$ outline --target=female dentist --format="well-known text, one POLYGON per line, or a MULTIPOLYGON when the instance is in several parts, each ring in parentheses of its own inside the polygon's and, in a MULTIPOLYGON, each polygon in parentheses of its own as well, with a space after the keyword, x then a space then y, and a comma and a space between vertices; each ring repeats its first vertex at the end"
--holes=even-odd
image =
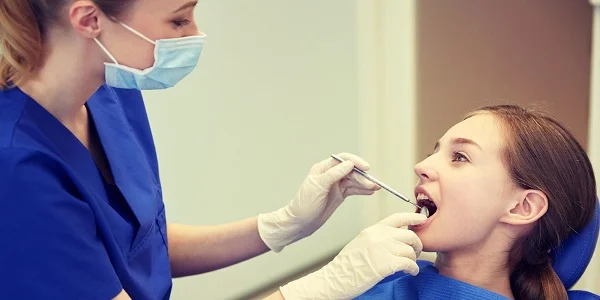
MULTIPOLYGON (((198 31, 193 18, 196 1, 184 0, 1 0, 0 7, 0 232, 4 242, 0 250, 0 299, 169 299, 173 277, 193 275, 222 268, 256 256, 270 250, 278 252, 286 246, 311 234, 323 224, 347 196, 373 194, 379 187, 351 173, 354 166, 366 171, 368 164, 356 155, 340 154, 346 161, 342 163, 327 159, 314 165, 291 202, 279 210, 235 223, 212 227, 186 226, 166 223, 155 149, 140 90, 161 89, 173 86, 194 69, 200 55, 205 35, 198 31)), ((415 214, 396 214, 365 230, 341 251, 331 263, 314 273, 285 285, 268 299, 349 299, 362 293, 387 276, 399 270, 415 275, 418 270, 415 260, 421 250, 420 242, 414 233, 399 227, 422 222, 425 217, 415 214)))

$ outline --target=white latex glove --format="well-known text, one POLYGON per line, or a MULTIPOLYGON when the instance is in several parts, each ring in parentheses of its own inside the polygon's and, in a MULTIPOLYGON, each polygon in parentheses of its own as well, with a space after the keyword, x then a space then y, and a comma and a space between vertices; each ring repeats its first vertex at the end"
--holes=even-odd
POLYGON ((388 276, 401 271, 414 276, 418 274, 419 270, 416 260, 422 251, 422 243, 414 232, 400 227, 419 224, 427 219, 424 215, 413 213, 397 213, 364 230, 353 240, 328 264, 317 271, 281 287, 280 291, 286 300, 352 299, 362 294, 388 276))
POLYGON ((338 156, 345 160, 342 164, 332 158, 326 159, 312 166, 311 170, 299 189, 296 195, 288 205, 274 212, 258 215, 258 230, 261 238, 270 249, 276 252, 281 251, 284 247, 309 235, 322 226, 343 201, 347 197, 353 195, 370 195, 381 187, 352 171, 354 166, 364 171, 368 170, 369 166, 367 162, 355 155, 347 153, 342 153, 338 156))

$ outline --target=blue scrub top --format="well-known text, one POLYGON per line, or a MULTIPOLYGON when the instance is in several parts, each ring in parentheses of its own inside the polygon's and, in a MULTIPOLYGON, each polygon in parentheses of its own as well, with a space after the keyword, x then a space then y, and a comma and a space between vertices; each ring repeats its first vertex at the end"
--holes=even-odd
POLYGON ((355 300, 398 300, 413 299, 436 300, 471 300, 475 299, 488 300, 509 300, 506 297, 488 290, 451 278, 441 275, 430 261, 417 261, 420 271, 416 276, 409 275, 402 272, 397 273, 387 277, 355 300))
POLYGON ((74 135, 47 111, 18 88, 0 91, 0 239, 0 299, 111 299, 123 289, 134 299, 169 299, 172 283, 168 254, 165 214, 154 143, 141 93, 136 90, 122 90, 102 86, 86 104, 97 131, 115 181, 115 185, 105 182, 90 153, 74 135))

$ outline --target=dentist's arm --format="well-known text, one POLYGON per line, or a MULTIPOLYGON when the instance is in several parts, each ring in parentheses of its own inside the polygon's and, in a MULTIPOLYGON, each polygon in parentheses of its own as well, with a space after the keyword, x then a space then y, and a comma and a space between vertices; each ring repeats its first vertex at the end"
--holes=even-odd
POLYGON ((123 290, 114 298, 111 299, 114 300, 131 300, 131 299, 128 294, 127 294, 125 290, 123 290))
POLYGON ((193 226, 178 224, 168 224, 167 228, 168 232, 169 252, 172 273, 172 277, 178 277, 199 274, 223 268, 262 254, 270 250, 259 236, 257 228, 257 217, 252 218, 229 224, 216 226, 193 226))
POLYGON ((280 291, 278 291, 263 299, 264 300, 286 300, 283 295, 282 295, 280 291))
POLYGON ((370 195, 380 188, 366 179, 352 172, 353 166, 366 171, 369 165, 361 158, 351 154, 344 153, 339 155, 346 162, 340 163, 330 157, 314 165, 294 197, 288 205, 276 211, 234 223, 216 226, 192 226, 173 224, 168 224, 169 253, 173 277, 177 277, 202 273, 233 265, 271 250, 278 252, 288 245, 309 235, 321 227, 347 196, 355 195, 370 195))

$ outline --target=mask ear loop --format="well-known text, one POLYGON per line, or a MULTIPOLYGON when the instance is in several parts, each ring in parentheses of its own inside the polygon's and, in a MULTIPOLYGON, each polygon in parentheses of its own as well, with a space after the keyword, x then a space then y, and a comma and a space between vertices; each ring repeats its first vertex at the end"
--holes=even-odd
POLYGON ((127 29, 131 32, 135 34, 145 40, 152 44, 156 44, 156 42, 150 39, 136 30, 127 25, 122 22, 119 21, 120 25, 127 29))
POLYGON ((94 40, 97 44, 109 57, 116 65, 120 65, 119 64, 116 59, 108 50, 97 38, 94 38, 94 40))
MULTIPOLYGON (((148 38, 147 37, 131 27, 120 21, 118 21, 118 23, 131 32, 143 39, 154 45, 156 44, 156 42, 148 38)), ((94 40, 98 45, 109 57, 116 65, 120 65, 119 64, 116 59, 108 50, 97 38, 94 38, 94 40)))

